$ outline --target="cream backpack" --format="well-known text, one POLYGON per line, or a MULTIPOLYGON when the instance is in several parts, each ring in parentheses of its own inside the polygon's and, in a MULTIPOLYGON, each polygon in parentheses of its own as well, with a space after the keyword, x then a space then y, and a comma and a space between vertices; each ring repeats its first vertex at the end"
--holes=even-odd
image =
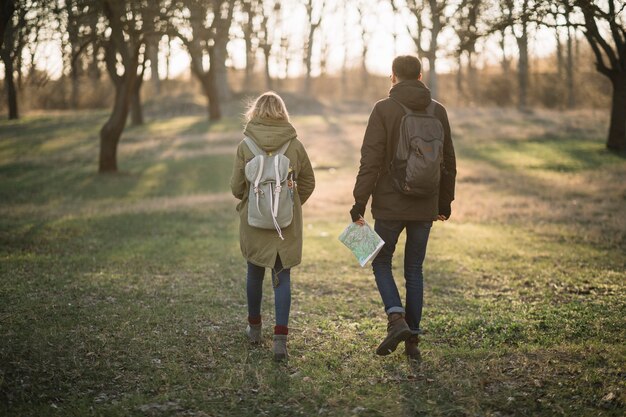
POLYGON ((284 240, 281 229, 290 225, 293 218, 293 209, 294 205, 292 191, 288 186, 290 167, 290 159, 284 155, 291 142, 290 140, 275 152, 265 153, 251 138, 245 137, 244 141, 250 150, 255 156, 245 165, 245 176, 249 183, 248 225, 263 229, 275 229, 282 240, 284 240))

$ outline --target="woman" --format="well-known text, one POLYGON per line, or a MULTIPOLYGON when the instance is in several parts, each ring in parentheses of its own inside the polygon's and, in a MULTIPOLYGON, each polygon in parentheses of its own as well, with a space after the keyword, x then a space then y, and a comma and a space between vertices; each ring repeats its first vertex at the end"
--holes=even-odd
POLYGON ((248 224, 248 196, 251 183, 246 179, 245 166, 255 155, 248 144, 243 141, 238 145, 231 181, 231 188, 233 195, 242 201, 236 206, 240 217, 240 245, 242 253, 247 262, 247 281, 248 325, 246 331, 251 343, 259 343, 261 339, 261 310, 262 288, 266 267, 272 270, 272 281, 274 288, 276 324, 274 328, 273 351, 275 360, 284 360, 287 356, 287 346, 288 324, 291 300, 290 276, 291 268, 301 263, 302 245, 302 212, 301 207, 311 195, 315 186, 314 174, 310 161, 303 145, 297 138, 296 131, 289 121, 289 116, 283 100, 275 92, 267 92, 258 97, 249 108, 246 114, 245 136, 253 141, 256 146, 268 154, 279 150, 288 144, 284 154, 289 160, 289 172, 288 190, 293 199, 293 219, 288 226, 276 230, 253 227, 248 224))

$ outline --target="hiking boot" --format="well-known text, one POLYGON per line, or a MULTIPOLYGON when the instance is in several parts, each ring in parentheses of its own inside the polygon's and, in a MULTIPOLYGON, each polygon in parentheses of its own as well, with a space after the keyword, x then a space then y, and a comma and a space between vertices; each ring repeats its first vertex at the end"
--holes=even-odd
POLYGON ((412 334, 404 318, 404 313, 392 313, 388 315, 387 335, 386 337, 376 350, 376 354, 382 356, 387 355, 395 351, 399 343, 409 338, 412 334))
POLYGON ((248 324, 247 328, 246 329, 246 333, 251 343, 257 344, 256 343, 261 343, 262 329, 262 324, 258 323, 260 324, 248 324))
POLYGON ((408 358, 415 360, 421 360, 421 355, 418 346, 419 340, 419 336, 416 334, 411 335, 405 342, 405 352, 408 358))
POLYGON ((286 359, 288 355, 287 350, 287 335, 279 334, 275 334, 273 337, 273 352, 275 361, 282 361, 286 359))

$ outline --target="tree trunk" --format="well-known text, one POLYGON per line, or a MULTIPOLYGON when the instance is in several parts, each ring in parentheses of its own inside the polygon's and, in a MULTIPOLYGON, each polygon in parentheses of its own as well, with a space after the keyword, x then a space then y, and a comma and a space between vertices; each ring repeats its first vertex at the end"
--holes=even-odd
POLYGON ((509 66, 509 59, 507 58, 506 51, 506 33, 504 29, 501 32, 501 36, 499 40, 499 42, 502 53, 501 67, 502 69, 503 75, 507 76, 509 72, 510 67, 509 66))
MULTIPOLYGON (((17 83, 16 83, 18 92, 22 92, 23 90, 24 83, 23 64, 22 53, 18 53, 14 55, 16 61, 14 66, 12 67, 17 70, 17 83)), ((21 52, 21 47, 20 50, 21 52)))
POLYGON ((218 95, 219 97, 218 91, 213 82, 207 87, 209 89, 206 95, 209 102, 209 121, 217 121, 221 119, 221 108, 219 102, 218 95))
POLYGON ((608 138, 606 145, 608 149, 615 151, 622 151, 626 150, 626 72, 622 71, 611 77, 612 86, 613 87, 611 117, 608 138))
MULTIPOLYGON (((255 63, 254 57, 255 57, 253 49, 252 38, 252 33, 247 29, 244 33, 244 37, 246 52, 246 63, 245 70, 244 87, 245 91, 251 91, 252 87, 252 83, 253 73, 255 63)), ((267 63, 267 57, 266 60, 267 63)))
MULTIPOLYGON (((87 73, 93 85, 97 87, 98 82, 101 77, 101 71, 99 67, 99 55, 101 48, 98 42, 94 41, 91 46, 91 53, 87 52, 89 60, 87 68, 87 73)), ((94 13, 90 18, 89 24, 91 30, 93 34, 98 33, 98 21, 97 14, 94 13)))
POLYGON ((12 30, 10 22, 12 18, 15 8, 14 4, 14 0, 4 0, 0 5, 0 49, 2 49, 3 45, 5 30, 12 30))
POLYGON ((144 124, 144 119, 142 106, 141 99, 141 88, 135 88, 130 97, 131 121, 131 126, 139 126, 144 124))
POLYGON ((215 85, 220 101, 228 100, 232 98, 232 93, 228 81, 228 76, 226 64, 227 52, 226 48, 228 40, 226 37, 226 41, 220 41, 216 40, 216 43, 212 50, 210 61, 210 71, 212 71, 215 81, 215 85))
POLYGON ((116 91, 114 104, 112 112, 109 118, 100 131, 100 145, 99 168, 99 173, 117 172, 118 168, 117 163, 117 150, 119 141, 127 120, 129 109, 129 97, 132 87, 131 82, 134 81, 125 75, 116 86, 115 91, 116 91))
POLYGON ((135 82, 130 92, 130 101, 131 123, 132 126, 139 126, 144 124, 144 119, 141 98, 141 88, 142 86, 146 63, 145 59, 141 65, 142 67, 140 74, 137 77, 135 82))
POLYGON ((477 74, 476 67, 474 63, 474 48, 472 45, 472 50, 468 51, 467 60, 467 93, 469 96, 469 101, 470 103, 474 101, 478 93, 477 88, 477 74))
MULTIPOLYGON (((10 51, 4 50, 2 53, 2 59, 5 69, 5 86, 7 93, 8 117, 11 121, 19 118, 17 95, 17 92, 15 84, 14 75, 13 60, 12 62, 10 51)), ((13 29, 9 28, 7 29, 11 30, 13 29)), ((11 35, 6 36, 10 37, 11 35)))
POLYGON ((560 29, 558 26, 555 30, 556 51, 557 65, 557 73, 560 79, 562 79, 563 72, 564 66, 563 47, 560 34, 560 29))
POLYGON ((72 57, 70 72, 71 83, 70 104, 70 108, 74 110, 78 109, 79 104, 78 102, 80 85, 78 72, 77 59, 74 57, 72 57))
POLYGON ((169 82, 170 76, 172 50, 171 45, 172 41, 171 39, 168 35, 167 40, 167 51, 165 55, 165 80, 169 82))
POLYGON ((264 56, 264 65, 265 81, 267 90, 272 90, 273 88, 273 82, 270 74, 269 67, 269 63, 271 50, 271 46, 264 46, 263 50, 264 56))
MULTIPOLYGON (((14 47, 14 31, 15 29, 10 15, 9 14, 6 24, 4 37, 6 42, 0 51, 0 57, 4 65, 4 76, 5 86, 7 93, 8 117, 11 121, 19 118, 17 92, 15 82, 15 78, 12 51, 14 47)), ((11 7, 12 3, 10 3, 5 7, 11 7)))
POLYGON ((305 68, 306 70, 304 82, 304 91, 306 94, 310 94, 312 81, 311 82, 312 62, 312 55, 313 41, 315 30, 315 28, 312 24, 309 32, 309 36, 306 47, 305 58, 305 68))
POLYGON ((524 26, 522 36, 517 38, 517 42, 519 51, 518 72, 519 97, 518 106, 519 110, 527 110, 528 104, 527 98, 528 96, 529 72, 528 40, 526 26, 524 26))
POLYGON ((200 83, 203 93, 207 100, 207 107, 209 120, 214 121, 219 120, 221 116, 220 102, 218 90, 215 84, 214 61, 214 48, 209 49, 209 60, 211 64, 208 71, 204 71, 203 58, 203 53, 201 49, 191 43, 188 47, 189 54, 191 59, 190 67, 193 75, 200 83))
POLYGON ((576 105, 576 101, 574 83, 574 73, 573 46, 572 33, 574 29, 568 26, 567 49, 567 55, 566 76, 567 90, 568 104, 568 108, 573 109, 576 105))
POLYGON ((431 95, 434 99, 438 99, 438 77, 436 65, 438 46, 438 37, 443 27, 440 15, 444 12, 440 8, 436 0, 429 0, 430 15, 432 22, 432 27, 430 31, 429 59, 429 87, 431 91, 431 95))
POLYGON ((253 22, 256 11, 256 7, 253 13, 253 8, 257 5, 250 1, 243 1, 241 4, 242 11, 246 18, 245 23, 242 24, 243 37, 245 45, 245 57, 246 61, 245 65, 244 86, 244 91, 251 91, 252 87, 254 66, 255 64, 255 50, 252 37, 253 35, 253 22))
POLYGON ((101 71, 99 67, 99 60, 98 56, 100 49, 98 46, 94 45, 92 47, 93 49, 92 54, 88 54, 89 58, 88 66, 87 71, 88 76, 92 83, 96 86, 101 77, 101 71))
POLYGON ((196 73, 201 84, 203 92, 207 100, 208 106, 208 115, 210 121, 216 121, 221 119, 221 112, 218 89, 216 88, 215 81, 215 76, 213 70, 213 66, 208 72, 201 74, 196 73))
POLYGON ((146 52, 150 61, 151 74, 150 78, 154 93, 157 95, 159 95, 161 91, 161 86, 159 74, 159 62, 158 58, 159 48, 159 44, 160 40, 158 36, 154 36, 153 38, 147 46, 146 52))
POLYGON ((430 89, 432 98, 437 100, 438 96, 438 76, 436 68, 436 53, 433 53, 428 59, 429 64, 428 81, 428 86, 430 89))
POLYGON ((361 86, 362 92, 366 92, 368 88, 369 82, 369 73, 366 60, 367 60, 368 49, 364 41, 364 45, 362 50, 361 63, 361 86))
POLYGON ((456 80, 457 100, 460 104, 464 98, 463 83, 463 71, 462 56, 462 52, 459 52, 457 59, 457 67, 458 65, 456 76, 456 80))

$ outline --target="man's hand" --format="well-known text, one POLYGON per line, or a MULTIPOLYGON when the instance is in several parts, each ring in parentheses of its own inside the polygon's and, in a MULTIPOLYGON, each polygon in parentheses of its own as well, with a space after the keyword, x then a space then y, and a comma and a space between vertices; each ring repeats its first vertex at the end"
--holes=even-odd
POLYGON ((363 225, 364 223, 363 216, 365 211, 365 207, 364 205, 359 203, 355 203, 350 211, 351 220, 356 223, 363 225))
POLYGON ((449 219, 451 214, 451 203, 443 204, 440 200, 439 205, 439 213, 436 219, 436 220, 441 221, 445 221, 449 219))

